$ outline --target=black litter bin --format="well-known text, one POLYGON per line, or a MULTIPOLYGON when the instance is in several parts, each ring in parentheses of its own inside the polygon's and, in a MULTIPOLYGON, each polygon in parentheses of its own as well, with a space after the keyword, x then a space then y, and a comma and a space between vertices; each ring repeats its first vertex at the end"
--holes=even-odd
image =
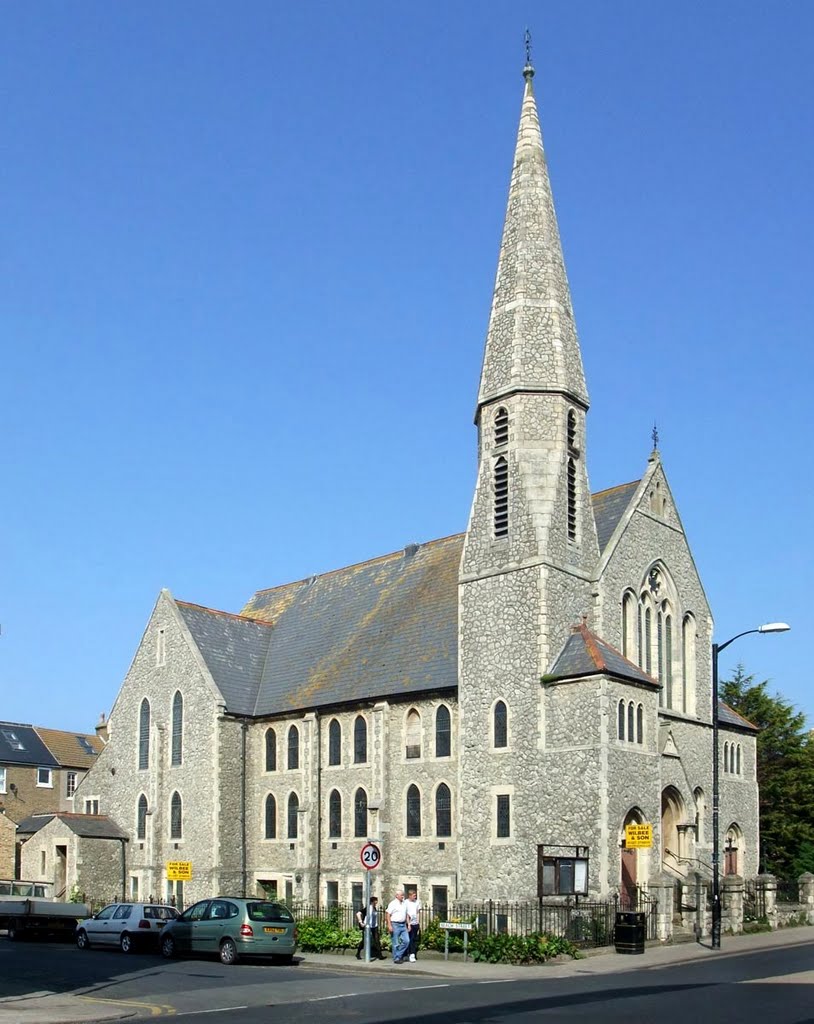
POLYGON ((625 954, 643 954, 645 950, 646 916, 643 912, 625 912, 616 912, 614 937, 616 953, 625 954))

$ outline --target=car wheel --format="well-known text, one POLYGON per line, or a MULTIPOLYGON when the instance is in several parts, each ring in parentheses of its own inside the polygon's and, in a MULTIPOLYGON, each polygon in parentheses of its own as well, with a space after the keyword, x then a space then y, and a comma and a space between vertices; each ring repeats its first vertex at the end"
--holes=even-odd
POLYGON ((17 928, 16 921, 12 919, 8 925, 7 932, 7 936, 10 941, 17 941, 19 937, 19 933, 17 928))
POLYGON ((87 934, 84 929, 80 929, 77 933, 76 938, 76 943, 79 949, 86 949, 90 948, 90 943, 87 934))
POLYGON ((163 957, 170 959, 174 957, 175 953, 175 943, 172 936, 166 936, 162 938, 161 945, 161 952, 163 957))
POLYGON ((129 953, 133 951, 133 938, 127 933, 125 932, 121 934, 119 943, 121 951, 124 953, 129 953))
POLYGON ((232 939, 228 938, 221 943, 219 951, 219 957, 222 964, 229 965, 235 964, 238 958, 236 945, 232 939))

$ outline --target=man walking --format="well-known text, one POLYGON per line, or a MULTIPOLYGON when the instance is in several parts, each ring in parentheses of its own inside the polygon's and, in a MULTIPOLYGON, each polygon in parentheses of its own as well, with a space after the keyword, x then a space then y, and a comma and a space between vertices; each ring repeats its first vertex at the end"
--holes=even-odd
POLYGON ((407 912, 407 919, 409 934, 409 962, 416 962, 420 935, 420 928, 419 913, 422 907, 421 901, 417 897, 417 891, 413 889, 409 891, 405 904, 407 912))
POLYGON ((395 893, 395 897, 386 908, 386 917, 388 929, 391 936, 392 951, 394 964, 400 964, 404 962, 404 957, 409 947, 409 941, 407 915, 407 909, 405 905, 403 888, 398 888, 395 893))

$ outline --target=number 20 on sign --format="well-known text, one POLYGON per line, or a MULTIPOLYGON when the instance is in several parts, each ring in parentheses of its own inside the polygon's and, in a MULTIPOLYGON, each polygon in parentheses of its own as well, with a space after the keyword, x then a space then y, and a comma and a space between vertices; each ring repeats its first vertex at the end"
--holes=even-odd
POLYGON ((360 859, 363 866, 368 870, 373 870, 379 866, 381 859, 381 853, 378 847, 373 843, 366 843, 362 848, 360 854, 360 859))

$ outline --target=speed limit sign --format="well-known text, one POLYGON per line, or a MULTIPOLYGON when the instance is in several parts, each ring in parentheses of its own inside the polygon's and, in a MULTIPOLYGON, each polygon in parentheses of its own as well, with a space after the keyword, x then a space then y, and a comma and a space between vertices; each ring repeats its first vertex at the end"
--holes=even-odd
POLYGON ((377 845, 369 842, 364 845, 360 852, 360 859, 363 866, 368 870, 372 870, 378 867, 381 861, 381 852, 377 845))

